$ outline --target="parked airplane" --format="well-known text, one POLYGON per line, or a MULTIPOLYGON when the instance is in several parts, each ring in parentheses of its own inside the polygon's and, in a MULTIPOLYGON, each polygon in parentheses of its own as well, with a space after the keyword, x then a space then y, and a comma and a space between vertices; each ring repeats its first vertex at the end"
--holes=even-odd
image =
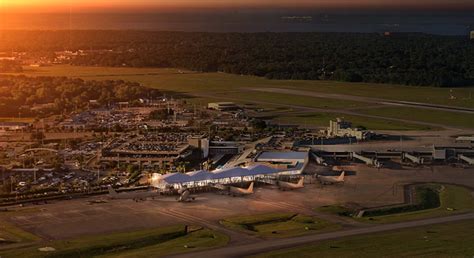
POLYGON ((87 202, 91 205, 96 204, 100 204, 107 203, 107 201, 100 199, 96 200, 90 200, 87 202))
POLYGON ((254 192, 253 187, 254 189, 254 183, 253 181, 247 189, 245 189, 241 188, 232 186, 229 186, 229 194, 233 196, 241 196, 253 194, 254 192))
POLYGON ((132 192, 118 193, 110 186, 108 187, 109 193, 109 198, 112 199, 131 199, 137 202, 143 200, 143 201, 147 199, 147 198, 151 198, 153 199, 160 196, 160 192, 145 191, 147 192, 132 192))
POLYGON ((301 177, 298 182, 298 183, 295 184, 295 183, 286 182, 282 181, 278 181, 277 184, 280 190, 284 190, 282 191, 288 190, 292 190, 304 188, 304 177, 301 177))
POLYGON ((233 186, 218 184, 213 184, 212 186, 217 189, 222 193, 223 193, 234 196, 240 196, 249 195, 254 193, 253 186, 254 188, 254 182, 251 182, 250 186, 246 189, 233 186))
POLYGON ((197 196, 193 196, 188 189, 184 189, 177 192, 181 195, 177 198, 178 202, 187 202, 196 201, 194 200, 198 197, 197 196))
POLYGON ((322 184, 333 184, 344 183, 345 172, 344 171, 338 176, 324 176, 318 175, 317 177, 321 183, 322 184))

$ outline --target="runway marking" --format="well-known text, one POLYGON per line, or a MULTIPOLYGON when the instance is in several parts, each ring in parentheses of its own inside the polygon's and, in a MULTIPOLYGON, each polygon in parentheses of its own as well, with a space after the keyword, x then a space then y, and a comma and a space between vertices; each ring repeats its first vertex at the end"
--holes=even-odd
POLYGON ((184 220, 207 225, 212 225, 212 223, 206 220, 195 217, 191 215, 176 211, 177 210, 172 209, 168 209, 166 210, 161 210, 160 212, 168 215, 175 216, 184 220))
POLYGON ((23 225, 27 225, 33 223, 31 220, 24 218, 10 218, 10 219, 13 223, 23 225))
POLYGON ((308 208, 300 205, 287 203, 288 202, 275 202, 266 198, 258 197, 259 198, 254 198, 256 199, 265 202, 266 204, 282 208, 296 209, 303 210, 308 210, 308 208))

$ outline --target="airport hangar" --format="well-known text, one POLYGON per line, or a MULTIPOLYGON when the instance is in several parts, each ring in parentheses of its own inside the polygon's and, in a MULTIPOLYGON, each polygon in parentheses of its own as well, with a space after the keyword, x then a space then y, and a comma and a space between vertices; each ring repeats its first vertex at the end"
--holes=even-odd
POLYGON ((159 174, 153 174, 151 181, 152 186, 161 189, 165 189, 169 188, 178 189, 185 187, 189 188, 207 186, 211 184, 229 184, 243 182, 250 182, 255 181, 268 182, 268 180, 274 180, 278 177, 284 175, 288 176, 301 174, 309 161, 309 152, 261 152, 245 167, 239 167, 239 166, 221 169, 213 171, 202 170, 185 173, 171 173, 163 175, 159 174))

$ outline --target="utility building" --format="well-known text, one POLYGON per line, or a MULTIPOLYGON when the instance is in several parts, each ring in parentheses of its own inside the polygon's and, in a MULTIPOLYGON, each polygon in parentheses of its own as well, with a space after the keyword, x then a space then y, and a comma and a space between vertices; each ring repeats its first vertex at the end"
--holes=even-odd
POLYGON ((352 128, 352 123, 351 123, 340 118, 337 118, 334 122, 332 119, 326 133, 328 137, 354 137, 358 140, 365 140, 370 138, 371 134, 371 133, 365 130, 361 130, 357 128, 352 128))
POLYGON ((27 130, 31 125, 27 123, 15 122, 0 122, 0 131, 4 132, 7 131, 18 131, 27 130))
POLYGON ((280 170, 280 171, 284 171, 288 174, 301 174, 306 167, 309 162, 309 152, 298 152, 290 151, 288 152, 262 152, 257 155, 254 161, 257 164, 266 165, 271 166, 280 170))

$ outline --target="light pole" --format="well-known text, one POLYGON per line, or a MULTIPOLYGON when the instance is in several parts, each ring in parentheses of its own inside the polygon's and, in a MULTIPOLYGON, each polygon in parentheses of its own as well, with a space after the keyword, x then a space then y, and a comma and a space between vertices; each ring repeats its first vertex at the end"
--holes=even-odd
POLYGON ((36 164, 33 170, 34 174, 34 183, 38 182, 37 181, 36 177, 37 179, 37 169, 36 164))
POLYGON ((10 193, 14 192, 13 191, 13 189, 14 177, 12 176, 10 176, 10 186, 11 184, 10 189, 10 193))

